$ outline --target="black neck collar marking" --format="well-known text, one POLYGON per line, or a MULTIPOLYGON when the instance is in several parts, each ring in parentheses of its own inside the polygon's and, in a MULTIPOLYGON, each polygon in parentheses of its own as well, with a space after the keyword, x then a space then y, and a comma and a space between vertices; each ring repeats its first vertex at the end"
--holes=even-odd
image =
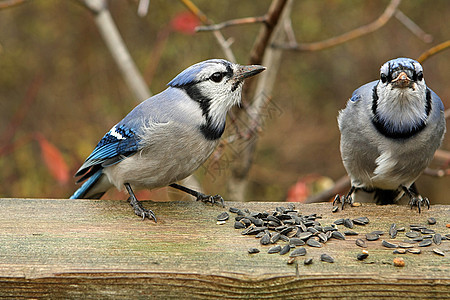
MULTIPOLYGON (((379 96, 378 98, 377 90, 378 82, 373 89, 372 100, 372 111, 373 115, 372 120, 372 124, 376 127, 377 131, 386 137, 394 139, 406 139, 412 137, 421 131, 425 128, 427 124, 422 120, 418 125, 405 130, 394 130, 388 127, 387 124, 381 121, 377 110, 378 102, 379 96)), ((426 104, 425 108, 427 117, 429 116, 431 109, 431 94, 429 89, 427 87, 426 94, 426 104)))
POLYGON ((223 125, 215 126, 213 124, 210 115, 209 115, 211 99, 201 93, 196 84, 191 84, 182 87, 186 92, 191 99, 199 104, 202 111, 202 115, 206 118, 206 123, 200 126, 200 130, 204 136, 208 140, 215 140, 219 139, 222 135, 225 129, 225 121, 223 125))

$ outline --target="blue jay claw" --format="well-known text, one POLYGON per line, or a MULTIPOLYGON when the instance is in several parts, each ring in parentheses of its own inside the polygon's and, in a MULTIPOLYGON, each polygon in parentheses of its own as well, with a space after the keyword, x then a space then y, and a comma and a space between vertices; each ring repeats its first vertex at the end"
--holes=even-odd
POLYGON ((142 205, 136 198, 130 197, 129 196, 128 201, 133 208, 136 215, 142 217, 142 218, 144 221, 146 217, 151 220, 153 219, 155 222, 156 224, 157 222, 156 215, 154 214, 152 210, 145 209, 142 205))
POLYGON ((421 207, 425 205, 426 205, 429 210, 430 206, 430 202, 428 198, 427 197, 423 198, 420 196, 416 197, 412 197, 409 202, 411 209, 415 206, 419 207, 418 208, 418 212, 421 213, 421 207))
POLYGON ((219 203, 224 207, 225 207, 224 200, 220 195, 210 196, 212 195, 206 195, 202 193, 193 190, 175 183, 168 185, 170 186, 185 192, 195 197, 197 201, 201 201, 205 203, 210 203, 214 204, 219 203))
POLYGON ((210 196, 212 195, 207 195, 200 193, 199 193, 196 200, 199 201, 201 201, 205 203, 209 203, 214 204, 219 203, 223 206, 221 207, 225 207, 224 200, 220 195, 210 196))
MULTIPOLYGON (((352 186, 346 196, 339 196, 339 194, 336 195, 333 201, 333 206, 334 206, 339 203, 342 203, 341 208, 343 210, 346 203, 347 203, 351 206, 353 205, 353 201, 352 194, 355 192, 356 188, 357 187, 352 186)), ((335 212, 338 210, 335 208, 333 208, 333 212, 335 212)))
POLYGON ((415 206, 417 206, 419 214, 420 212, 421 214, 421 207, 425 205, 426 205, 429 210, 430 206, 430 202, 428 198, 427 197, 423 197, 416 192, 418 191, 414 189, 416 188, 407 188, 406 186, 402 186, 403 190, 410 199, 409 204, 411 209, 415 206))

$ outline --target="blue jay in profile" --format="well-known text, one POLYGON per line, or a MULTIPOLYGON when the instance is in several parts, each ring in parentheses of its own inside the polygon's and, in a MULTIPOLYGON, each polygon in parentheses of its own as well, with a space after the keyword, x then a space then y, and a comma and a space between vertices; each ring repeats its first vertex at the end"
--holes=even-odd
POLYGON ((202 165, 215 149, 224 131, 227 111, 234 105, 240 103, 243 80, 262 72, 265 68, 257 65, 243 66, 220 59, 212 59, 195 64, 183 71, 168 83, 168 89, 146 100, 133 109, 128 115, 107 132, 74 176, 81 177, 77 182, 87 181, 69 198, 73 199, 86 198, 99 199, 110 188, 115 187, 120 190, 125 187, 129 194, 128 200, 138 216, 156 221, 156 216, 152 211, 144 208, 133 193, 133 189, 150 189, 168 186, 187 192, 203 202, 223 202, 222 197, 205 195, 175 183, 190 175, 202 165))
POLYGON ((441 100, 425 83, 422 66, 417 61, 407 58, 397 58, 387 62, 380 68, 380 79, 366 84, 354 91, 345 109, 341 110, 338 117, 338 122, 341 135, 341 142, 340 147, 343 163, 351 180, 351 188, 347 195, 341 198, 337 195, 334 202, 351 203, 353 202, 352 195, 359 190, 374 192, 374 200, 379 204, 388 204, 395 203, 405 194, 409 197, 411 208, 416 205, 420 213, 422 205, 430 205, 429 200, 419 195, 414 183, 423 171, 429 164, 442 141, 446 128, 443 104, 441 100))

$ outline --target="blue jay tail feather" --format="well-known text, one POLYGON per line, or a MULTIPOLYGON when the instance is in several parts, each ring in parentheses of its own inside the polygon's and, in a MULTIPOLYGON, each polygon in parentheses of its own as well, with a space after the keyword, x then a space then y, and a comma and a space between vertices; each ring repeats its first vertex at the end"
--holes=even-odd
POLYGON ((94 194, 87 196, 91 190, 93 188, 103 175, 103 174, 101 169, 89 177, 89 179, 69 198, 72 199, 83 199, 87 198, 94 199, 99 199, 104 195, 106 191, 94 193, 94 194))

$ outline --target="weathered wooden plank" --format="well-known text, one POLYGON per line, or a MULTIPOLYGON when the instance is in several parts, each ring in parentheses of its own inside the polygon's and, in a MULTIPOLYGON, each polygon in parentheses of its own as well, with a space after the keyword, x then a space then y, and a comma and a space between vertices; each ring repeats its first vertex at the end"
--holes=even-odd
MULTIPOLYGON (((450 241, 443 241, 441 245, 421 248, 422 254, 393 255, 392 250, 381 246, 381 240, 368 243, 369 258, 363 262, 356 260, 356 254, 362 250, 354 244, 355 239, 376 229, 387 232, 392 221, 403 227, 413 223, 424 224, 442 234, 450 233, 445 224, 450 222, 450 206, 436 205, 420 214, 403 206, 383 206, 367 205, 348 209, 332 214, 330 203, 305 205, 296 204, 302 214, 319 213, 321 225, 327 225, 339 218, 367 216, 371 222, 365 226, 354 226, 361 236, 349 237, 344 241, 331 240, 321 248, 307 247, 307 257, 313 257, 313 265, 303 266, 303 257, 298 259, 298 264, 287 265, 287 255, 267 254, 268 246, 260 246, 259 241, 252 236, 243 236, 233 226, 234 221, 230 219, 225 225, 216 225, 216 215, 227 209, 195 202, 144 202, 145 206, 153 209, 158 218, 158 224, 148 220, 143 221, 134 215, 126 201, 87 200, 0 199, 0 296, 49 297, 93 297, 167 296, 241 298, 255 297, 259 298, 286 297, 318 298, 351 297, 446 298, 450 293, 450 241), (332 264, 318 261, 321 253, 329 253, 337 261, 332 264), (400 256, 407 262, 403 269, 392 266, 392 258, 400 256), (251 256, 246 252, 249 247, 258 247, 262 252, 251 256), (446 256, 439 256, 431 252, 433 247, 445 251, 446 256), (427 225, 426 220, 431 216, 436 217, 437 225, 427 225)), ((229 205, 254 211, 273 210, 284 203, 228 203, 229 205)), ((404 233, 400 233, 395 241, 402 241, 404 233)), ((386 234, 382 238, 390 240, 386 234)))

